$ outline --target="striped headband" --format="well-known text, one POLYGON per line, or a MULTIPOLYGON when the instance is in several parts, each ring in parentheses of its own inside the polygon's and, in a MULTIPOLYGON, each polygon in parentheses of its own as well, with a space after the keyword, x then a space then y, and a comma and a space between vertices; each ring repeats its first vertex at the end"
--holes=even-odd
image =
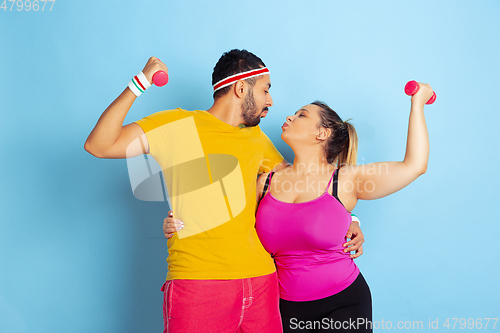
POLYGON ((251 78, 256 76, 263 75, 269 73, 268 67, 264 67, 240 73, 233 75, 221 80, 215 84, 213 85, 214 93, 218 90, 228 86, 240 80, 251 78))

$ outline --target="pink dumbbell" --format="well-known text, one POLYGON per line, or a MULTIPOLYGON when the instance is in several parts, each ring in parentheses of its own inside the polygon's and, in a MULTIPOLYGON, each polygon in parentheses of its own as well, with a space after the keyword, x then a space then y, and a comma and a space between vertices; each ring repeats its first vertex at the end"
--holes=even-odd
MULTIPOLYGON (((413 81, 409 81, 405 86, 405 93, 410 96, 412 96, 418 92, 420 87, 419 88, 419 84, 415 81, 411 80, 413 81)), ((436 94, 434 91, 432 97, 425 103, 428 105, 433 104, 436 99, 436 94)))
POLYGON ((166 85, 168 82, 169 78, 167 73, 163 71, 156 71, 152 78, 153 85, 154 84, 159 87, 166 85))

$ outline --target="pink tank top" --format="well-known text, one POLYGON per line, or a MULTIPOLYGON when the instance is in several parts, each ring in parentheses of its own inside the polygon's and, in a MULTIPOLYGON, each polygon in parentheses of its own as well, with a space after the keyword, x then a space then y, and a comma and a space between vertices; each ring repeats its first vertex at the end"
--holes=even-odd
POLYGON ((345 236, 351 222, 351 217, 337 197, 337 170, 335 170, 324 193, 319 197, 310 201, 299 203, 289 203, 278 200, 270 193, 265 193, 260 202, 256 215, 256 230, 264 247, 273 256, 277 268, 280 290, 280 298, 292 301, 309 301, 327 297, 337 293, 348 287, 358 277, 359 269, 349 256, 350 252, 344 253, 342 244, 346 241, 345 236), (334 177, 334 197, 327 191, 334 177))

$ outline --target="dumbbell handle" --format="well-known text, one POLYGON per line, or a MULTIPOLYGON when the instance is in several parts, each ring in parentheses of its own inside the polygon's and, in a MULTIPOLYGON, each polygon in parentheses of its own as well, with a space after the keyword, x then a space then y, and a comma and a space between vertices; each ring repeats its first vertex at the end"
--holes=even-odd
MULTIPOLYGON (((416 81, 412 80, 413 81, 409 81, 405 86, 405 93, 410 96, 412 96, 418 92, 420 88, 419 84, 416 81)), ((436 94, 434 91, 432 97, 425 103, 428 105, 433 104, 436 99, 436 94)))
POLYGON ((168 82, 169 78, 167 73, 163 71, 159 71, 155 72, 152 78, 152 83, 159 87, 166 85, 168 82))

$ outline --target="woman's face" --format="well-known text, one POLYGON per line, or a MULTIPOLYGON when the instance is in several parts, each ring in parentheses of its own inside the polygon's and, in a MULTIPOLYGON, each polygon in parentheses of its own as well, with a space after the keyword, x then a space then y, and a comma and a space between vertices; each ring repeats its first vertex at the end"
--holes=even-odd
POLYGON ((286 143, 290 145, 293 143, 302 143, 317 144, 317 137, 320 132, 319 123, 320 125, 320 108, 312 103, 301 108, 293 115, 287 117, 285 122, 282 127, 282 138, 286 143))

